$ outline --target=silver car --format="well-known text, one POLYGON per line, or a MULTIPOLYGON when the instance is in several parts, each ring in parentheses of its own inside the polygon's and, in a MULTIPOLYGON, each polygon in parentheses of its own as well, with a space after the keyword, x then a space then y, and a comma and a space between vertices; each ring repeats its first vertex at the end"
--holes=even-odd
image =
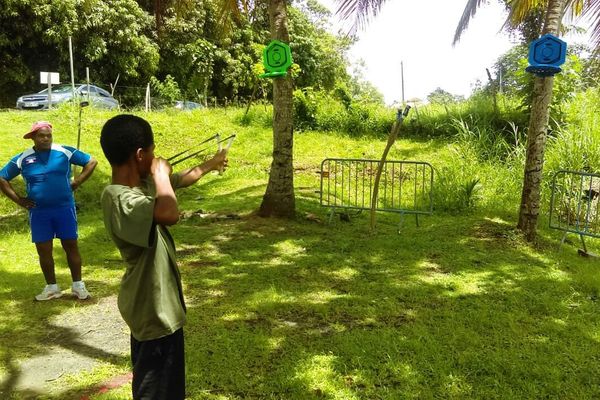
MULTIPOLYGON (((117 100, 113 98, 109 92, 95 85, 79 84, 75 84, 75 96, 78 101, 89 101, 93 106, 108 109, 116 109, 119 105, 117 100)), ((37 93, 22 96, 17 99, 16 108, 24 110, 44 110, 48 109, 48 90, 47 88, 37 93)), ((73 100, 73 93, 72 86, 68 84, 52 86, 51 99, 53 108, 59 104, 73 100)))

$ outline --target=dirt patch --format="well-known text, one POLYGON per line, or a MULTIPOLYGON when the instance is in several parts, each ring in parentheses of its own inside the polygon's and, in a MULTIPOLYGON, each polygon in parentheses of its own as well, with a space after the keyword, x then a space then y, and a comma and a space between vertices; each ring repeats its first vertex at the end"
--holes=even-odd
POLYGON ((55 381, 66 375, 73 375, 86 371, 91 371, 102 362, 113 362, 129 353, 129 330, 119 314, 116 296, 99 299, 95 304, 83 308, 76 307, 51 319, 48 339, 49 347, 47 352, 41 355, 18 361, 14 369, 0 376, 0 398, 7 398, 11 396, 18 398, 36 398, 42 394, 56 394, 57 390, 55 381))

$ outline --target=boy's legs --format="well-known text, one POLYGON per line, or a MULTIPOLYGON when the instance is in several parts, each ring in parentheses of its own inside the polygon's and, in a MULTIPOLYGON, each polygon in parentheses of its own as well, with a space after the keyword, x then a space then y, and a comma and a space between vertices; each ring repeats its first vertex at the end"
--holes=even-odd
POLYGON ((144 400, 148 399, 181 400, 185 399, 185 369, 183 328, 172 334, 158 339, 146 341, 138 341, 131 336, 131 355, 133 370, 132 392, 134 400, 144 400))

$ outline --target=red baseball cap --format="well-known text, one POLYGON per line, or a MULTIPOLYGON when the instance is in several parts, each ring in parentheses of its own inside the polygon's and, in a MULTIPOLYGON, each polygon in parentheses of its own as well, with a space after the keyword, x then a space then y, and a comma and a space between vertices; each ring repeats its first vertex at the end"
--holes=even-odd
POLYGON ((44 128, 48 128, 52 131, 52 126, 49 122, 45 121, 38 121, 34 123, 33 124, 30 131, 26 133, 23 137, 25 139, 29 139, 33 137, 36 132, 40 129, 44 128))

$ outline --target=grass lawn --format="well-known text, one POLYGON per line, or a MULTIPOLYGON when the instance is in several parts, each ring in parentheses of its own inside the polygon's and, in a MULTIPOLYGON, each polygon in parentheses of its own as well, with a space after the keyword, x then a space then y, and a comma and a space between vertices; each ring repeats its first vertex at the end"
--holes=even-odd
MULTIPOLYGON (((420 218, 420 228, 408 217, 398 235, 398 215, 378 214, 378 233, 370 234, 368 213, 328 224, 326 210, 319 207, 319 164, 325 157, 378 158, 385 145, 385 134, 378 139, 308 132, 295 134, 295 180, 298 217, 295 221, 256 218, 252 213, 259 205, 266 186, 271 150, 271 133, 268 121, 257 111, 250 126, 239 124, 244 110, 202 110, 191 112, 139 113, 154 125, 158 154, 169 156, 216 131, 239 134, 230 152, 230 167, 222 176, 212 175, 178 194, 184 219, 171 230, 176 242, 188 308, 186 329, 187 387, 189 399, 600 399, 600 283, 598 259, 578 257, 576 236, 558 249, 561 232, 548 230, 546 210, 540 219, 540 241, 534 246, 526 244, 515 230, 519 193, 507 193, 506 180, 518 184, 522 173, 482 165, 479 169, 484 186, 478 206, 468 212, 453 214, 435 211, 433 216, 420 218), (206 219, 200 213, 238 214, 236 219, 206 219), (315 213, 321 221, 305 216, 315 213)), ((3 197, 0 207, 0 369, 11 378, 0 385, 5 394, 20 373, 16 361, 47 351, 50 344, 77 347, 50 323, 51 317, 87 308, 92 303, 59 301, 36 303, 31 300, 44 284, 29 236, 26 213, 3 197)), ((81 147, 101 161, 94 175, 76 194, 80 210, 80 246, 84 262, 84 278, 95 299, 116 295, 123 270, 118 254, 103 229, 98 194, 109 180, 110 169, 97 143, 102 123, 113 114, 85 109, 81 147)), ((75 144, 77 135, 76 111, 63 109, 46 113, 0 112, 0 160, 2 164, 30 144, 19 138, 35 119, 49 119, 55 125, 55 143, 75 144)), ((92 386, 129 371, 128 353, 120 357, 98 359, 100 366, 91 372, 57 379, 51 392, 36 395, 42 399, 77 399, 92 386)), ((399 140, 388 158, 427 161, 438 169, 454 161, 451 146, 444 141, 399 140)), ((62 251, 56 243, 57 278, 64 289, 71 282, 62 251)), ((130 385, 90 397, 94 399, 127 399, 130 385)), ((599 253, 599 240, 587 240, 590 250, 599 253)), ((15 400, 27 394, 12 392, 15 400)))

